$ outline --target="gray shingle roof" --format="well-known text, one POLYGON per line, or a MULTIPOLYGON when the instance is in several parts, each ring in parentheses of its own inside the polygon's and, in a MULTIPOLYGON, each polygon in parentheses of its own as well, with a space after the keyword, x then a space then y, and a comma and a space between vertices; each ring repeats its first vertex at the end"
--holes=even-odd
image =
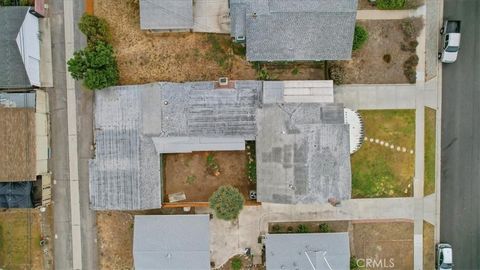
POLYGON ((256 142, 257 170, 257 200, 263 202, 295 204, 300 203, 325 203, 331 196, 340 199, 349 199, 351 195, 351 175, 349 145, 349 134, 348 125, 344 125, 343 108, 342 104, 287 104, 283 105, 275 104, 266 104, 257 112, 257 125, 258 133, 256 142))
POLYGON ((135 216, 133 253, 135 269, 140 270, 160 269, 171 270, 205 270, 210 269, 209 234, 209 215, 175 215, 153 216, 139 216, 135 216))
POLYGON ((0 7, 0 84, 0 88, 29 88, 32 86, 29 80, 16 40, 18 34, 27 13, 28 13, 29 7, 0 7))
POLYGON ((257 193, 259 201, 279 203, 311 203, 324 202, 330 197, 341 199, 350 199, 351 185, 349 143, 349 128, 344 122, 343 104, 304 103, 286 103, 277 92, 283 93, 287 84, 270 84, 264 89, 261 81, 234 81, 226 88, 218 88, 214 82, 164 83, 113 87, 95 93, 95 123, 96 157, 89 162, 90 176, 90 198, 93 209, 110 210, 129 210, 159 208, 162 203, 161 194, 162 190, 160 154, 197 151, 222 150, 243 150, 245 140, 257 140, 257 193), (272 91, 273 95, 263 95, 263 91, 272 91), (261 97, 268 97, 267 103, 261 97))
POLYGON ((306 270, 310 269, 323 270, 343 270, 350 269, 350 261, 349 238, 348 233, 309 233, 305 234, 270 234, 266 236, 266 241, 265 248, 267 269, 297 270, 298 269, 306 270))
POLYGON ((189 29, 193 28, 194 23, 193 20, 193 0, 140 0, 140 21, 141 29, 164 30, 168 30, 189 29))
POLYGON ((356 11, 357 0, 231 0, 232 17, 240 16, 242 19, 232 18, 233 23, 231 33, 233 37, 241 35, 246 37, 247 57, 248 61, 259 61, 328 60, 345 60, 351 58, 356 11), (241 5, 246 5, 246 16, 240 13, 239 9, 241 5), (245 19, 245 26, 240 25, 245 19))

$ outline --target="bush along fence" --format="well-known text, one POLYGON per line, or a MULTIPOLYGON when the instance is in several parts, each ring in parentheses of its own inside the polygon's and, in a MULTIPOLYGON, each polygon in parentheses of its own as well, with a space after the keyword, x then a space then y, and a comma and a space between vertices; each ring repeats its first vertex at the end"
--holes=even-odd
POLYGON ((119 76, 117 64, 113 47, 108 43, 110 36, 107 22, 105 20, 89 14, 84 14, 79 23, 79 29, 87 36, 87 47, 82 50, 75 52, 73 58, 67 61, 68 66, 68 70, 73 78, 77 80, 83 80, 84 86, 92 90, 96 90, 101 89, 118 84, 119 76))

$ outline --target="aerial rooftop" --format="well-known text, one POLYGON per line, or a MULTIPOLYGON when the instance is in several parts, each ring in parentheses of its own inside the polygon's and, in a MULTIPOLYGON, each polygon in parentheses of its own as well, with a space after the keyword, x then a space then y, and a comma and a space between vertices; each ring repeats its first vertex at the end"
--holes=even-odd
POLYGON ((257 184, 259 201, 282 203, 309 203, 324 202, 330 197, 349 199, 351 187, 348 125, 344 123, 343 105, 323 101, 333 101, 333 92, 330 81, 297 81, 269 83, 260 81, 234 81, 224 85, 214 82, 165 83, 113 87, 95 93, 95 124, 96 156, 90 163, 90 198, 93 209, 106 209, 127 210, 158 208, 162 205, 161 153, 187 153, 195 151, 228 151, 245 149, 245 141, 257 139, 257 184), (292 96, 292 88, 300 94, 292 96), (298 102, 308 100, 315 103, 298 102))

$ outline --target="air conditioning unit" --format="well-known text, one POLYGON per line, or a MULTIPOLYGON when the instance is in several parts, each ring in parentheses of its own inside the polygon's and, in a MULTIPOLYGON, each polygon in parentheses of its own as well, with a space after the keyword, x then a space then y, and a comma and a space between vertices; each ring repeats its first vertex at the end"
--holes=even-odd
POLYGON ((250 190, 249 194, 249 198, 252 200, 256 200, 257 198, 257 194, 255 190, 250 190))
POLYGON ((229 81, 228 78, 229 77, 220 77, 218 81, 219 85, 222 86, 228 86, 229 81))

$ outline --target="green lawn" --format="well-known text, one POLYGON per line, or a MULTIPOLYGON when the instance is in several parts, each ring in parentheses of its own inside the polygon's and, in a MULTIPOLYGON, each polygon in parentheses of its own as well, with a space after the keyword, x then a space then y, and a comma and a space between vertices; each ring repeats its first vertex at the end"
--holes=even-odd
POLYGON ((392 197, 407 197, 412 196, 413 192, 414 161, 415 155, 410 153, 410 150, 414 149, 415 143, 415 110, 375 110, 373 111, 359 111, 362 116, 365 127, 365 136, 370 139, 371 138, 377 139, 394 145, 407 148, 407 152, 398 151, 374 142, 365 141, 360 149, 351 157, 352 167, 352 198, 359 198, 392 197))
POLYGON ((435 192, 435 159, 436 137, 436 110, 426 107, 425 110, 425 154, 424 182, 424 196, 429 195, 435 192))
POLYGON ((23 269, 42 269, 42 252, 39 244, 40 236, 40 228, 39 219, 33 209, 31 212, 27 209, 11 209, 4 212, 0 213, 0 269, 23 269))

